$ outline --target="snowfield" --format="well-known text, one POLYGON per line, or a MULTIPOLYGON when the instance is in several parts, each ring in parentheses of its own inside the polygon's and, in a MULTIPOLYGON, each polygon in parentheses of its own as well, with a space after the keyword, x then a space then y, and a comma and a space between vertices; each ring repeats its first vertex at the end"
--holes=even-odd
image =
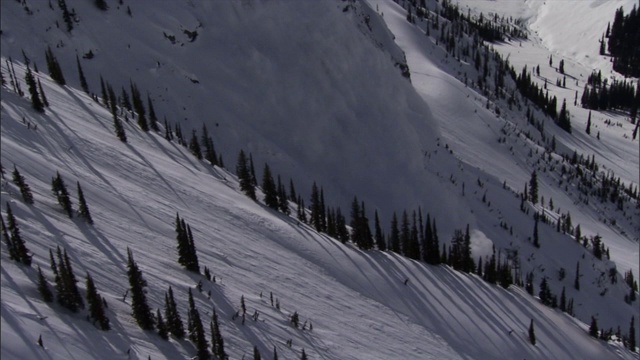
MULTIPOLYGON (((10 260, 5 243, 1 248, 1 311, 0 356, 4 359, 191 359, 197 350, 189 340, 162 340, 156 333, 139 329, 131 315, 130 297, 122 300, 127 289, 126 254, 129 247, 148 284, 147 297, 152 310, 163 307, 165 291, 172 286, 182 318, 186 320, 188 288, 192 290, 207 333, 214 308, 218 315, 229 359, 251 358, 255 345, 265 359, 272 357, 274 347, 282 359, 299 359, 303 349, 310 359, 629 359, 638 358, 619 342, 597 340, 588 335, 589 319, 595 315, 601 328, 628 331, 631 317, 640 318, 637 302, 626 304, 622 299, 628 292, 621 275, 630 269, 638 277, 638 210, 630 209, 631 221, 616 212, 617 226, 603 220, 608 209, 601 205, 584 206, 556 184, 553 175, 541 175, 540 192, 570 214, 586 235, 601 234, 612 260, 598 260, 570 236, 556 232, 554 225, 540 224, 540 250, 529 242, 535 220, 519 209, 519 193, 535 165, 527 153, 536 146, 512 133, 513 151, 497 142, 503 128, 525 129, 523 114, 513 110, 498 116, 485 106, 487 98, 459 80, 460 66, 418 26, 406 22, 406 11, 393 1, 214 1, 109 3, 109 11, 101 12, 90 2, 66 0, 79 19, 71 33, 65 30, 57 4, 28 0, 29 12, 18 2, 2 2, 2 74, 7 83, 1 90, 2 216, 10 205, 34 259, 30 268, 10 260), (392 213, 419 209, 437 220, 439 241, 447 243, 455 230, 470 224, 474 259, 518 250, 523 273, 534 272, 536 293, 541 279, 546 276, 555 295, 565 286, 567 298, 575 299, 575 318, 546 306, 517 286, 506 289, 443 265, 434 267, 387 251, 365 251, 322 234, 296 219, 297 204, 290 202, 291 217, 267 208, 260 190, 257 203, 242 194, 233 170, 239 149, 251 152, 259 179, 266 161, 286 186, 291 178, 307 206, 312 182, 322 186, 328 206, 339 206, 347 217, 353 196, 365 202, 371 227, 376 209, 387 234, 392 213), (128 143, 117 140, 110 111, 79 88, 75 54, 79 55, 91 92, 100 96, 100 75, 119 93, 133 82, 152 99, 161 122, 166 116, 172 129, 179 124, 186 139, 206 125, 227 168, 196 159, 185 146, 164 139, 164 125, 159 132, 142 132, 131 115, 125 125, 128 143), (38 265, 53 285, 48 253, 58 246, 67 249, 83 295, 85 274, 90 273, 107 304, 112 330, 103 332, 86 320, 86 310, 73 314, 55 303, 44 303, 36 290, 38 265), (204 281, 201 293, 195 288, 202 276, 185 271, 177 262, 175 224, 176 212, 191 226, 201 267, 208 266, 217 281, 204 281), (51 192, 51 178, 61 174, 77 207, 76 180, 82 185, 95 225, 66 217, 51 192), (24 53, 41 71, 37 73, 50 104, 43 115, 32 110, 26 89, 24 53), (50 44, 63 68, 68 85, 59 87, 47 74, 43 53, 50 44), (35 205, 25 204, 10 176, 15 164, 34 192, 35 205), (16 94, 8 80, 10 58, 26 97, 16 94), (581 264, 580 292, 573 288, 576 262, 581 264), (236 318, 242 296, 247 304, 247 319, 236 318), (288 319, 296 311, 306 328, 295 328, 288 319), (528 326, 534 320, 537 345, 529 344, 528 326), (411 73, 410 81, 400 74, 405 57, 411 73), (615 265, 617 284, 610 284, 606 272, 615 265), (192 42, 183 29, 199 33, 192 42), (89 50, 96 54, 92 60, 82 58, 89 50)), ((523 64, 546 64, 549 52, 565 58, 579 85, 572 89, 555 89, 561 99, 582 88, 593 65, 607 70, 583 40, 568 50, 550 13, 573 11, 565 2, 524 2, 503 7, 507 15, 526 17, 538 35, 527 42, 496 45, 519 71, 523 64)), ((597 113, 601 142, 582 133, 587 111, 571 106, 574 135, 566 135, 551 123, 546 127, 563 149, 596 155, 597 161, 627 182, 638 184, 638 142, 623 136, 633 129, 622 115, 597 113), (604 117, 623 123, 621 127, 605 127, 604 117)), ((624 1, 577 9, 606 25, 616 8, 633 2, 624 1)), ((461 1, 478 12, 496 8, 490 1, 461 1)), ((543 75, 556 79, 548 68, 543 75)))

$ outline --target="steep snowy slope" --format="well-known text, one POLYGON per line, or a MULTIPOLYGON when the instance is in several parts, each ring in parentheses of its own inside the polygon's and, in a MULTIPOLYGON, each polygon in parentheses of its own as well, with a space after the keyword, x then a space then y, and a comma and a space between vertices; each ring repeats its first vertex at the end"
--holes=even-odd
MULTIPOLYGON (((556 232, 553 224, 540 224, 541 250, 531 245, 534 205, 528 204, 519 212, 519 193, 543 151, 522 135, 523 113, 505 111, 501 118, 485 108, 486 98, 460 82, 462 65, 448 59, 443 49, 407 21, 402 8, 390 2, 312 1, 216 1, 111 3, 108 12, 98 11, 91 2, 66 0, 75 13, 74 29, 67 33, 58 5, 41 2, 2 2, 2 70, 7 75, 7 58, 13 57, 18 78, 22 82, 24 56, 37 65, 51 106, 43 117, 33 114, 26 100, 3 88, 2 163, 8 169, 15 162, 36 190, 36 207, 21 206, 15 186, 5 183, 2 204, 13 195, 15 210, 42 268, 48 270, 47 251, 56 244, 73 246, 80 271, 90 270, 101 290, 111 295, 120 333, 101 338, 102 350, 87 349, 81 341, 49 347, 53 352, 67 351, 77 358, 123 353, 130 343, 140 358, 181 356, 195 352, 188 343, 165 343, 130 326, 129 307, 119 301, 126 288, 124 273, 126 246, 130 246, 150 279, 153 307, 160 307, 168 283, 180 288, 184 306, 186 289, 198 280, 182 272, 175 263, 174 217, 177 211, 194 227, 202 265, 209 265, 223 282, 211 285, 216 308, 223 313, 233 359, 258 346, 264 355, 294 338, 294 351, 284 357, 298 358, 301 348, 327 358, 566 358, 577 354, 584 358, 629 357, 619 343, 609 344, 586 337, 585 324, 594 315, 603 329, 618 327, 626 335, 631 317, 639 318, 637 306, 621 301, 628 292, 620 274, 631 268, 637 277, 637 240, 633 238, 634 222, 618 216, 619 226, 604 225, 601 207, 576 205, 574 196, 556 185, 554 174, 541 175, 541 193, 573 216, 589 236, 601 233, 616 262, 597 260, 569 235, 556 232), (474 259, 488 260, 494 246, 498 254, 517 254, 522 278, 529 271, 535 275, 535 288, 546 277, 557 296, 565 286, 568 299, 575 299, 575 319, 545 307, 519 289, 501 290, 477 278, 407 260, 393 253, 365 252, 337 243, 238 195, 233 175, 196 160, 176 142, 166 143, 161 132, 141 133, 134 120, 126 124, 130 144, 121 144, 113 135, 110 112, 78 90, 77 53, 92 91, 100 96, 100 76, 119 93, 133 81, 145 96, 147 91, 161 120, 165 115, 172 129, 178 124, 187 138, 205 123, 230 170, 240 149, 251 152, 259 177, 265 161, 287 183, 290 176, 306 202, 313 180, 323 187, 328 206, 340 206, 344 215, 354 195, 366 203, 370 226, 377 209, 386 232, 392 212, 417 209, 436 218, 441 244, 447 245, 454 230, 470 224, 474 259), (79 179, 99 220, 94 229, 63 218, 50 195, 50 179, 58 169, 71 186, 79 179), (243 294, 267 322, 250 329, 230 320, 243 294), (44 49, 51 45, 70 85, 61 89, 44 75, 44 49), (293 332, 286 319, 294 310, 313 321, 315 333, 293 332), (534 317, 539 341, 535 349, 526 342, 526 327, 534 317), (266 297, 271 290, 282 301, 282 313, 271 308, 266 297), (573 289, 576 263, 581 263, 581 291, 573 289), (402 76, 405 50, 412 82, 402 76), (19 122, 23 119, 39 125, 36 133, 19 122), (495 145, 506 132, 511 144, 495 145), (615 284, 605 275, 613 269, 615 284)), ((75 338, 77 324, 38 302, 34 286, 35 272, 3 265, 3 322, 18 330, 3 343, 3 354, 16 354, 43 329, 31 316, 44 307, 56 321, 47 334, 59 329, 75 338)), ((625 130, 603 130, 603 145, 595 146, 626 182, 634 173, 620 156, 635 143, 615 140, 625 130)), ((569 151, 572 139, 555 130, 560 148, 569 151)), ((197 300, 202 313, 212 304, 203 294, 197 300)), ((84 322, 80 334, 93 328, 84 322)), ((549 211, 552 222, 561 214, 549 211)), ((591 145, 583 136, 576 141, 591 145)))
MULTIPOLYGON (((30 108, 28 100, 2 88, 2 165, 16 164, 33 189, 35 205, 24 205, 15 184, 2 180, 3 217, 10 203, 24 238, 34 255, 32 267, 21 266, 8 259, 6 248, 2 247, 2 326, 0 353, 3 358, 42 359, 134 358, 171 359, 192 357, 196 349, 187 341, 162 341, 156 334, 139 330, 130 316, 130 300, 121 301, 126 288, 125 253, 129 246, 149 285, 147 295, 151 308, 161 308, 165 290, 172 285, 184 320, 187 287, 191 289, 206 326, 214 307, 220 317, 226 352, 233 359, 250 356, 254 345, 267 358, 275 346, 281 359, 298 359, 303 348, 310 358, 339 359, 387 358, 392 359, 580 358, 584 359, 631 358, 635 357, 619 344, 610 344, 588 337, 585 324, 544 306, 518 288, 505 289, 485 283, 474 275, 464 275, 445 267, 430 266, 389 253, 365 252, 317 233, 293 219, 276 213, 240 194, 235 176, 194 158, 186 149, 127 123, 128 144, 121 143, 112 134, 110 113, 80 91, 53 83, 39 74, 51 104, 44 115, 36 115, 30 108), (112 329, 105 333, 96 329, 79 314, 72 314, 56 304, 43 304, 36 290, 36 266, 40 266, 51 283, 53 276, 49 268, 48 250, 60 245, 68 250, 77 278, 89 272, 108 303, 112 329), (180 268, 176 262, 174 223, 176 211, 192 226, 200 264, 210 268, 217 282, 204 281, 202 294, 194 290, 199 277, 180 268), (96 225, 90 226, 78 218, 68 219, 50 193, 50 178, 58 170, 71 190, 76 179, 81 183, 96 225), (248 317, 244 325, 232 315, 240 309, 240 297, 245 296, 248 313, 259 312, 258 322, 248 317), (310 330, 295 329, 287 320, 294 310, 314 327, 310 330), (531 318, 535 323, 537 346, 530 345, 526 333, 531 318), (271 293, 279 304, 279 311, 269 303, 271 293), (35 345, 40 335, 45 348, 35 345)), ((15 63, 16 72, 20 78, 24 66, 15 63)))

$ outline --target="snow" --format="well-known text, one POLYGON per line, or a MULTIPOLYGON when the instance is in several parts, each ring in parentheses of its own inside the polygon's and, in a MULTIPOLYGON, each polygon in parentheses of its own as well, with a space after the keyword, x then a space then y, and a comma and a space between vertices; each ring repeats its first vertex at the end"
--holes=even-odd
MULTIPOLYGON (((10 55, 22 80, 21 49, 40 66, 40 77, 51 106, 43 116, 33 113, 27 100, 2 87, 2 165, 9 171, 15 163, 34 191, 35 206, 24 205, 10 180, 2 183, 2 209, 9 202, 35 259, 32 269, 14 264, 2 246, 1 357, 33 359, 128 358, 147 359, 192 357, 196 349, 187 341, 162 341, 157 335, 137 329, 122 298, 126 288, 126 247, 130 247, 149 284, 147 295, 153 309, 161 307, 165 291, 172 285, 184 320, 187 288, 191 287, 206 327, 213 306, 219 314, 227 352, 232 359, 250 356, 254 344, 267 357, 275 345, 281 358, 299 358, 303 347, 310 358, 343 359, 628 358, 635 357, 618 343, 607 343, 588 337, 586 322, 595 313, 602 327, 620 325, 625 333, 631 316, 640 319, 638 308, 621 302, 626 287, 598 283, 599 274, 612 264, 593 260, 587 251, 549 226, 541 226, 542 249, 536 252, 526 240, 534 226, 532 218, 516 210, 520 199, 501 182, 518 189, 531 173, 527 159, 494 145, 499 130, 506 122, 485 109, 485 99, 457 80, 439 47, 429 45, 432 55, 415 45, 426 37, 406 22, 402 10, 390 2, 370 1, 344 13, 344 2, 190 2, 188 7, 165 1, 150 9, 132 2, 133 19, 115 6, 101 14, 89 4, 66 0, 79 13, 80 23, 71 35, 54 27, 59 15, 43 3, 30 4, 35 15, 27 15, 17 2, 2 2, 2 66, 10 55), (441 241, 447 241, 453 229, 471 223, 474 256, 490 254, 491 248, 520 250, 524 270, 537 269, 536 285, 547 274, 555 294, 566 284, 568 297, 576 297, 578 320, 548 308, 518 288, 503 289, 443 266, 433 267, 386 252, 365 252, 332 239, 241 195, 235 175, 197 160, 184 148, 155 134, 140 132, 134 121, 125 125, 129 142, 122 145, 113 134, 110 113, 77 88, 74 50, 83 55, 90 48, 97 58, 81 61, 94 93, 101 73, 117 90, 131 79, 152 96, 157 113, 181 124, 185 135, 205 121, 230 169, 239 148, 252 151, 258 173, 265 161, 285 180, 292 177, 304 198, 313 180, 324 187, 327 203, 347 208, 354 195, 366 201, 369 217, 378 208, 386 225, 391 212, 420 207, 437 219, 441 241), (79 280, 89 271, 107 302, 113 331, 99 332, 80 314, 70 314, 57 305, 44 304, 37 293, 35 265, 40 265, 51 282, 47 251, 58 245, 66 247, 79 280), (193 289, 199 278, 181 269, 176 261, 174 222, 176 212, 192 226, 201 266, 211 267, 216 283, 205 282, 202 294, 193 289), (76 179, 81 183, 96 225, 65 217, 50 194, 50 179, 58 170, 74 196, 76 179), (58 87, 43 72, 43 45, 63 41, 64 48, 55 48, 70 86, 58 87), (259 322, 231 320, 244 295, 249 313, 260 311, 259 322), (287 320, 294 311, 313 323, 313 331, 294 329, 287 320), (401 77, 396 64, 405 52, 412 73, 410 82, 401 77), (580 293, 571 288, 576 261, 581 261, 582 287, 580 293), (527 329, 533 317, 538 345, 528 344, 527 329), (191 44, 182 29, 199 29, 198 38, 191 44), (497 226, 500 218, 513 226, 513 236, 497 226), (270 292, 282 303, 279 311, 270 305, 270 292), (567 278, 560 282, 553 273, 564 266, 567 278), (179 43, 171 44, 161 33, 174 34, 179 43), (360 20, 369 14, 371 31, 360 20), (485 191, 492 205, 479 201, 485 191), (26 128, 22 117, 39 128, 26 128), (44 350, 35 344, 42 334, 44 350), (384 17, 374 14, 378 5, 384 17)), ((602 233, 620 272, 632 268, 637 277, 637 242, 600 223, 594 210, 579 208, 547 179, 540 187, 589 231, 602 233)), ((636 144, 615 138, 617 129, 602 129, 610 147, 596 146, 616 173, 633 182, 634 169, 622 170, 639 159, 621 157, 636 144)))

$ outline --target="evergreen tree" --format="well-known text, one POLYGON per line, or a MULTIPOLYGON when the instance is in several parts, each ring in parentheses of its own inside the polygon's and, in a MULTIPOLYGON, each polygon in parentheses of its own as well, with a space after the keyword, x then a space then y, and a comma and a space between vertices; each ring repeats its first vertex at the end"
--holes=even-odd
POLYGON ((529 340, 532 345, 536 345, 536 340, 534 328, 534 323, 532 318, 531 320, 528 332, 529 332, 529 340))
POLYGON ((249 168, 250 172, 251 180, 253 187, 256 187, 258 184, 255 172, 254 164, 252 154, 251 152, 249 155, 249 168))
POLYGON ((386 251, 386 247, 387 249, 385 238, 383 233, 381 227, 377 210, 376 210, 374 214, 374 220, 375 236, 374 234, 375 241, 377 248, 381 251, 386 251))
POLYGON ((288 199, 284 185, 282 184, 280 176, 278 174, 277 179, 277 190, 278 210, 287 215, 290 213, 288 199))
POLYGON ((586 133, 589 134, 591 133, 591 111, 589 111, 588 120, 587 122, 586 133))
POLYGON ((196 129, 192 130, 192 136, 189 143, 189 148, 190 152, 198 159, 202 161, 203 157, 196 130, 194 130, 196 129))
POLYGON ((580 290, 580 281, 579 283, 580 275, 580 264, 578 260, 576 267, 576 274, 574 282, 574 287, 576 290, 580 290))
POLYGON ((156 316, 157 322, 157 326, 156 326, 158 333, 158 334, 162 339, 167 340, 168 338, 168 332, 167 327, 159 309, 157 309, 156 316))
POLYGON ((87 294, 86 296, 89 309, 89 318, 92 319, 94 324, 98 322, 100 329, 105 330, 109 330, 110 328, 109 320, 106 315, 104 309, 104 305, 101 297, 98 293, 92 278, 88 272, 86 278, 86 284, 87 294))
POLYGON ((560 306, 559 307, 561 311, 566 312, 566 298, 565 287, 563 286, 561 294, 560 302, 560 306))
POLYGON ((49 46, 45 52, 45 56, 48 70, 50 76, 58 85, 63 86, 67 83, 66 82, 59 64, 57 59, 49 46))
POLYGON ((558 125, 564 130, 569 133, 571 133, 571 130, 570 115, 566 108, 566 98, 563 102, 558 118, 558 125))
POLYGON ((224 342, 219 327, 218 318, 215 308, 213 310, 212 320, 210 324, 211 329, 212 345, 212 354, 218 358, 222 360, 228 358, 224 349, 224 342))
POLYGON ((191 230, 190 225, 187 225, 187 233, 189 241, 189 261, 185 268, 188 270, 199 274, 199 264, 195 245, 193 235, 191 230))
POLYGON ((65 23, 67 26, 67 32, 71 32, 73 28, 73 20, 71 14, 68 10, 65 0, 58 0, 58 4, 63 14, 63 19, 65 23))
POLYGON ((27 70, 25 74, 25 81, 28 86, 28 90, 30 94, 31 103, 34 110, 40 113, 44 113, 44 105, 39 96, 38 91, 37 84, 35 78, 32 73, 30 68, 27 64, 27 70))
POLYGON ((130 84, 133 108, 137 115, 137 122, 139 127, 145 132, 149 131, 149 126, 146 117, 146 113, 142 99, 139 91, 136 85, 131 81, 130 84))
POLYGON ((56 197, 59 205, 61 205, 63 209, 70 219, 73 217, 73 213, 72 204, 68 191, 64 182, 59 173, 60 172, 56 172, 56 177, 52 179, 52 191, 56 197))
POLYGON ((48 282, 44 276, 40 267, 39 265, 38 268, 38 291, 42 297, 45 302, 49 303, 53 301, 53 294, 50 289, 49 286, 48 282))
POLYGON ((164 308, 166 323, 168 330, 172 335, 178 339, 184 338, 185 332, 183 323, 179 313, 174 299, 173 292, 171 286, 170 286, 167 293, 165 295, 165 303, 164 308))
POLYGON ((213 165, 218 165, 217 155, 214 146, 213 141, 208 132, 207 128, 205 124, 203 124, 201 140, 202 144, 204 148, 204 152, 203 156, 205 160, 209 161, 213 165))
POLYGON ((127 271, 130 287, 130 291, 131 295, 133 316, 139 326, 144 330, 150 330, 154 328, 154 320, 153 315, 147 301, 144 289, 147 285, 147 283, 134 260, 132 252, 127 246, 128 260, 127 271))
POLYGON ((300 360, 308 360, 306 353, 304 348, 303 348, 301 353, 301 357, 300 360))
POLYGON ((58 262, 56 264, 51 251, 50 254, 51 266, 55 276, 55 286, 57 302, 64 307, 73 312, 77 312, 79 308, 83 308, 84 304, 77 288, 77 281, 73 272, 66 250, 64 252, 64 256, 63 254, 59 246, 58 246, 56 250, 58 262))
POLYGON ((149 126, 151 130, 156 132, 159 131, 158 122, 158 121, 153 104, 150 98, 149 94, 147 94, 147 102, 149 110, 149 126))
POLYGON ((636 317, 632 316, 628 335, 628 339, 627 346, 628 344, 628 349, 635 353, 636 350, 636 344, 635 323, 635 318, 636 317))
POLYGON ((278 360, 278 356, 276 347, 274 345, 273 350, 273 360, 278 360))
POLYGON ((400 253, 400 232, 398 226, 398 222, 396 213, 394 212, 392 216, 391 227, 390 237, 390 241, 391 251, 398 253, 400 253))
POLYGON ((264 195, 264 200, 266 205, 274 210, 278 210, 279 203, 278 200, 278 190, 274 181, 269 167, 267 163, 265 163, 263 174, 262 184, 262 188, 264 195))
POLYGON ((12 179, 14 183, 18 186, 22 196, 24 202, 28 204, 33 204, 34 202, 32 193, 30 187, 26 182, 25 178, 20 173, 14 164, 14 169, 12 173, 12 179))
POLYGON ((253 360, 261 360, 261 355, 257 346, 254 346, 253 351, 253 360))
POLYGON ((127 138, 125 129, 121 121, 114 112, 112 115, 113 115, 113 124, 115 132, 115 133, 119 140, 124 143, 127 143, 127 138))
MULTIPOLYGON (((26 246, 25 242, 22 238, 18 224, 10 206, 10 204, 7 200, 6 205, 7 228, 9 232, 8 240, 10 259, 17 261, 29 266, 31 266, 32 256, 26 246)), ((6 230, 2 230, 6 242, 6 230)), ((3 229, 4 229, 4 221, 3 223, 3 229)))
POLYGON ((538 197, 538 185, 537 172, 534 170, 531 175, 531 177, 529 183, 529 199, 534 205, 538 203, 539 198, 538 197))
POLYGON ((65 281, 65 286, 68 292, 70 300, 78 309, 84 309, 84 302, 77 286, 78 281, 75 276, 66 248, 63 252, 63 257, 60 263, 64 263, 65 272, 63 278, 64 283, 65 281))
POLYGON ((204 330, 199 313, 199 312, 195 306, 192 293, 189 287, 189 309, 188 316, 189 320, 188 323, 189 334, 189 338, 194 344, 196 346, 198 359, 203 360, 210 358, 209 347, 206 339, 204 330))
POLYGON ((90 213, 89 208, 84 197, 82 189, 78 180, 77 185, 78 198, 79 200, 78 213, 79 217, 84 218, 87 223, 89 224, 93 224, 93 221, 90 213))
POLYGON ((42 102, 45 107, 49 107, 49 103, 46 96, 42 86, 39 78, 37 78, 38 89, 41 97, 42 102))
POLYGON ((591 319, 591 321, 589 329, 589 335, 595 338, 598 338, 599 331, 596 318, 592 316, 591 319))
POLYGON ((255 201, 256 199, 255 188, 253 183, 246 156, 242 149, 239 154, 236 169, 236 175, 238 176, 240 185, 240 190, 246 195, 250 198, 255 201))
POLYGON ((109 106, 109 97, 107 93, 106 86, 103 78, 101 74, 100 78, 101 94, 102 101, 105 106, 109 106))
POLYGON ((85 93, 89 93, 89 90, 88 85, 81 66, 78 55, 76 53, 76 60, 80 83, 81 87, 85 93))

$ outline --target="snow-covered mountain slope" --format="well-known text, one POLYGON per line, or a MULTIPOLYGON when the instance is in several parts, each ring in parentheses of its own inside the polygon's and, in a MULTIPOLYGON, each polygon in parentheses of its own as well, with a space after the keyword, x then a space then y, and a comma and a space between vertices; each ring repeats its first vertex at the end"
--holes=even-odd
MULTIPOLYGON (((159 308, 169 283, 180 290, 183 311, 187 287, 197 283, 197 277, 184 273, 175 262, 174 218, 177 211, 193 226, 202 266, 207 264, 222 282, 206 284, 223 319, 223 332, 233 358, 240 358, 257 344, 264 357, 276 345, 284 358, 298 358, 303 347, 314 357, 339 358, 595 358, 632 357, 619 343, 608 344, 587 337, 585 324, 594 315, 602 328, 626 331, 632 315, 639 319, 637 307, 621 301, 628 290, 619 273, 638 270, 634 221, 616 213, 617 227, 602 223, 603 206, 575 204, 575 195, 554 185, 556 174, 541 175, 541 193, 571 215, 587 235, 601 234, 616 263, 597 260, 571 237, 557 232, 553 225, 540 224, 541 250, 531 244, 534 205, 526 204, 526 212, 518 211, 520 187, 527 181, 537 159, 527 154, 538 147, 520 134, 526 129, 522 112, 503 110, 503 118, 485 109, 486 98, 461 83, 455 64, 438 45, 418 47, 419 41, 429 41, 417 27, 406 22, 401 8, 390 2, 313 1, 167 2, 111 4, 107 12, 98 11, 91 2, 66 0, 77 16, 73 31, 67 33, 58 4, 2 2, 2 65, 10 56, 22 82, 24 55, 37 66, 51 107, 40 117, 7 86, 2 93, 2 164, 9 170, 15 162, 37 193, 34 207, 21 205, 15 185, 4 183, 2 205, 9 199, 39 264, 48 274, 47 250, 58 244, 68 247, 79 274, 88 269, 107 296, 118 332, 94 335, 99 349, 87 347, 82 334, 97 331, 78 317, 41 303, 35 290, 35 272, 3 261, 3 355, 12 356, 27 349, 41 331, 53 357, 119 357, 130 345, 140 358, 193 356, 194 348, 186 342, 164 343, 154 335, 137 331, 121 298, 127 286, 124 274, 126 246, 130 246, 149 280, 152 305, 159 308), (176 142, 166 143, 160 133, 141 133, 134 120, 126 125, 129 144, 121 144, 113 134, 110 113, 78 88, 76 52, 93 93, 100 94, 100 75, 119 93, 133 82, 153 99, 156 112, 187 135, 206 124, 227 165, 233 164, 239 149, 251 152, 259 175, 265 161, 286 183, 291 176, 305 201, 314 180, 323 187, 328 206, 340 206, 345 214, 354 195, 365 201, 370 222, 376 209, 386 229, 393 211, 420 209, 436 218, 441 242, 448 242, 453 231, 470 223, 474 258, 517 251, 522 271, 535 274, 535 288, 545 276, 556 296, 566 286, 567 297, 575 299, 575 319, 545 307, 519 289, 501 290, 472 276, 407 260, 393 253, 365 252, 340 244, 240 196, 234 176, 195 159, 176 142), (94 213, 95 229, 65 218, 54 203, 48 184, 58 170, 71 186, 80 181, 94 213), (44 75, 44 49, 50 45, 61 64, 69 85, 61 89, 44 75), (262 315, 253 329, 230 320, 242 294, 262 315), (314 323, 313 333, 295 332, 286 322, 293 310, 314 323), (528 345, 525 331, 532 317, 536 323, 537 347, 528 345), (49 344, 55 330, 74 340, 69 345, 49 344), (272 290, 282 303, 281 313, 270 307, 267 296, 272 290), (581 264, 581 290, 573 290, 576 262, 581 264), (411 71, 411 84, 401 73, 405 52, 411 71), (43 312, 55 323, 48 328, 32 314, 43 312), (617 284, 610 284, 606 275, 617 263, 617 284), (495 146, 506 128, 512 143, 495 146), (282 345, 293 337, 293 351, 282 345), (39 130, 26 129, 22 117, 39 130), (82 58, 91 50, 93 59, 82 58)), ((604 130, 598 155, 626 181, 635 181, 622 156, 634 143, 608 136, 628 130, 604 130)), ((574 149, 562 132, 551 128, 563 150, 574 149)), ((202 313, 212 305, 205 295, 196 297, 202 313)), ((548 210, 553 222, 561 215, 548 210)), ((578 136, 579 143, 593 144, 578 136)))
MULTIPOLYGON (((196 304, 207 323, 213 307, 218 312, 229 358, 242 358, 256 345, 264 357, 276 347, 281 358, 298 359, 303 348, 310 358, 341 359, 386 358, 480 359, 489 358, 634 358, 626 349, 588 337, 585 325, 558 311, 547 308, 518 288, 505 289, 487 284, 474 275, 464 275, 445 267, 430 266, 389 253, 365 252, 314 232, 311 228, 254 202, 239 192, 235 176, 192 157, 187 150, 154 134, 142 133, 133 124, 126 125, 129 142, 123 145, 112 135, 110 114, 86 95, 72 88, 58 86, 41 76, 51 106, 45 115, 34 115, 26 100, 2 88, 2 164, 16 164, 33 189, 35 205, 24 205, 14 184, 3 180, 2 204, 10 204, 29 248, 34 252, 33 264, 40 266, 52 282, 47 251, 59 245, 68 250, 77 278, 89 272, 108 303, 112 330, 102 333, 79 315, 43 302, 36 291, 36 269, 14 264, 2 249, 2 320, 1 353, 3 358, 44 359, 131 358, 183 358, 192 356, 195 348, 186 341, 163 341, 154 333, 140 331, 131 318, 129 301, 121 302, 127 286, 125 270, 127 246, 132 249, 135 258, 149 284, 147 295, 152 308, 161 308, 165 291, 172 285, 184 318, 187 287, 193 288, 196 304), (194 290, 198 277, 180 268, 176 261, 174 217, 177 211, 192 227, 201 266, 208 266, 218 281, 204 283, 202 294, 194 290), (79 180, 90 207, 95 225, 90 227, 78 218, 68 219, 50 194, 50 178, 58 170, 70 188, 79 180), (243 295, 249 312, 259 311, 259 320, 230 320, 239 307, 243 295), (294 329, 287 319, 295 310, 313 325, 313 330, 294 329), (530 320, 534 318, 537 346, 528 343, 527 330, 530 320), (271 292, 280 304, 280 311, 270 305, 271 292), (40 335, 43 339, 44 350, 35 344, 40 335), (284 344, 292 338, 291 349, 284 344), (21 122, 24 115, 30 125, 21 122)), ((23 66, 15 64, 18 75, 23 66)))

